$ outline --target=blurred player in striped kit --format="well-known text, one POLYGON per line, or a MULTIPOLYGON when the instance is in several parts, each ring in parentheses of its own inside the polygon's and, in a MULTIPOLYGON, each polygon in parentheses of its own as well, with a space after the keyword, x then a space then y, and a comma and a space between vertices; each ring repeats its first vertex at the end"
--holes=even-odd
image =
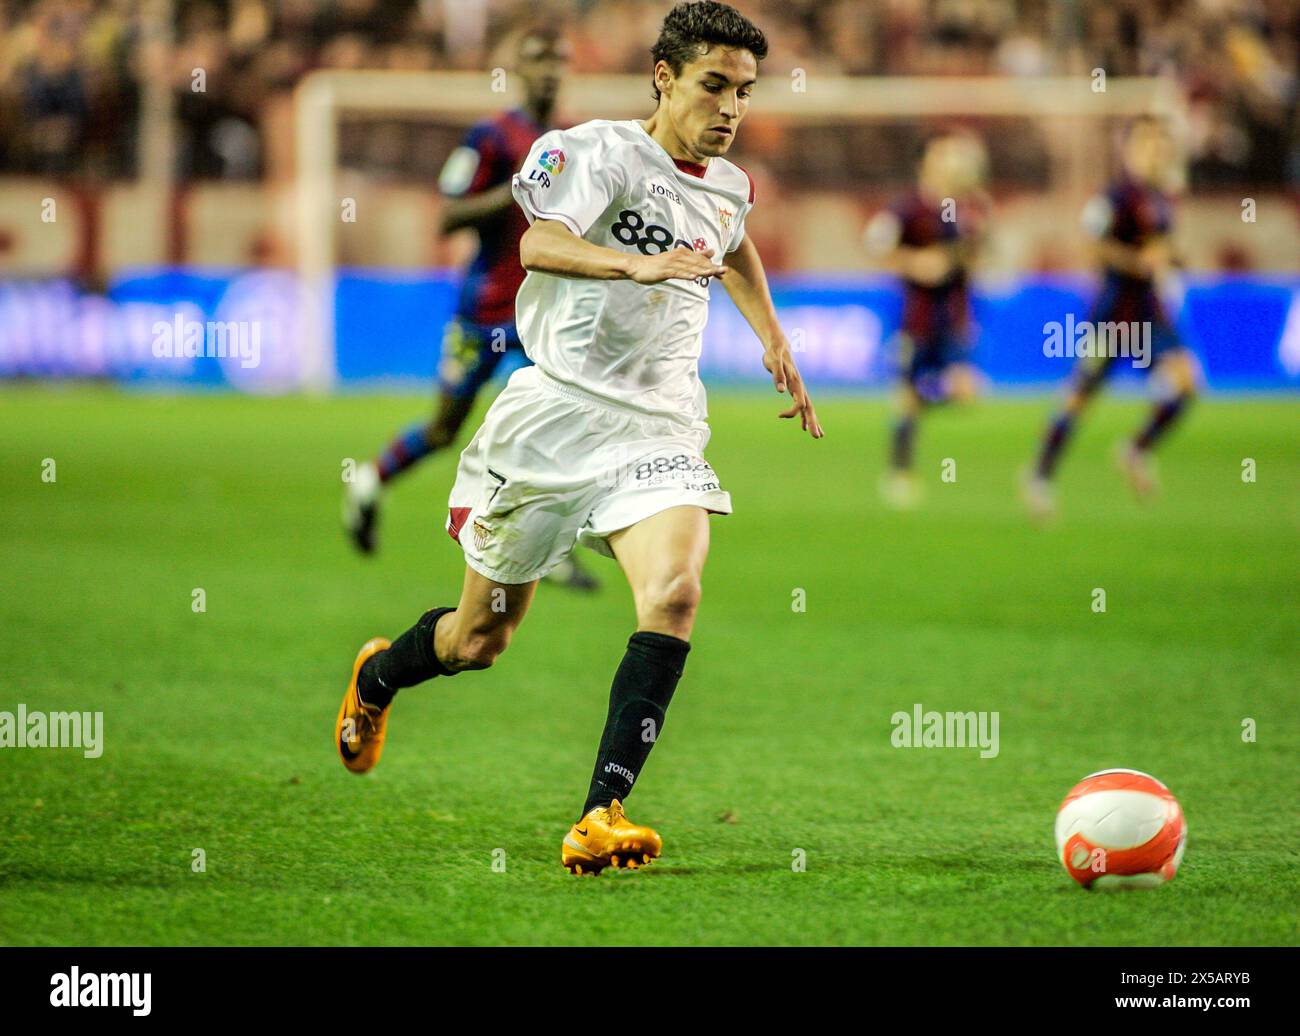
MULTIPOLYGON (((1150 345, 1141 368, 1156 377, 1158 395, 1148 419, 1132 438, 1118 447, 1117 458, 1139 500, 1155 494, 1157 483, 1150 453, 1187 409, 1201 379, 1199 361, 1180 341, 1160 297, 1161 282, 1173 272, 1177 262, 1170 240, 1173 222, 1172 203, 1166 187, 1176 169, 1174 143, 1166 125, 1159 118, 1147 117, 1132 122, 1125 137, 1122 174, 1086 206, 1082 222, 1095 242, 1095 253, 1102 270, 1102 286, 1090 318, 1093 328, 1114 327, 1140 328, 1150 345)), ((1035 518, 1049 518, 1055 511, 1054 478, 1062 452, 1073 433, 1081 413, 1114 368, 1117 355, 1105 352, 1082 357, 1074 372, 1064 405, 1046 429, 1035 465, 1023 485, 1025 504, 1035 518)))
POLYGON ((902 279, 904 291, 902 325, 896 339, 900 383, 896 419, 892 429, 887 470, 881 482, 881 494, 888 505, 904 509, 919 502, 919 488, 913 472, 914 443, 919 416, 933 405, 969 401, 977 393, 979 378, 970 360, 971 317, 968 278, 987 220, 989 204, 980 187, 985 177, 986 155, 981 140, 967 132, 948 132, 930 139, 923 151, 916 188, 876 215, 868 225, 864 240, 869 251, 884 258, 902 279))

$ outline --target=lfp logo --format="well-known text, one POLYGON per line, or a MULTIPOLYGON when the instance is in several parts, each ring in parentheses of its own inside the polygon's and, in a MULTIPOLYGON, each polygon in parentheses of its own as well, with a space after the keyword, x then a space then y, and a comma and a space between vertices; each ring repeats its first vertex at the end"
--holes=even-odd
POLYGON ((558 148, 552 148, 544 151, 539 155, 537 165, 529 174, 528 181, 539 183, 543 187, 548 189, 551 185, 551 177, 561 173, 565 164, 565 156, 562 150, 558 148))

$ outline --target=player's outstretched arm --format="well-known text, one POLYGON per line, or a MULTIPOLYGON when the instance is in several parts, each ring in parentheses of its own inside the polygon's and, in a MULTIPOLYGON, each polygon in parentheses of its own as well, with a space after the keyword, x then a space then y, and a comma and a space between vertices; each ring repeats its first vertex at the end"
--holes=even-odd
POLYGON ((764 347, 763 364, 773 377, 777 392, 789 392, 793 405, 778 416, 785 418, 800 417, 802 428, 816 438, 822 438, 824 433, 793 358, 789 342, 781 328, 759 254, 749 237, 745 237, 737 249, 727 254, 724 261, 731 274, 722 281, 728 293, 755 333, 764 347))
POLYGON ((537 219, 529 228, 520 241, 520 261, 526 270, 560 276, 609 280, 630 279, 647 285, 673 279, 722 276, 728 271, 711 261, 712 251, 697 252, 680 247, 656 255, 633 255, 594 244, 576 235, 562 221, 537 219))
POLYGON ((464 228, 479 228, 515 205, 510 182, 506 182, 476 193, 444 198, 440 226, 441 234, 446 235, 464 228))

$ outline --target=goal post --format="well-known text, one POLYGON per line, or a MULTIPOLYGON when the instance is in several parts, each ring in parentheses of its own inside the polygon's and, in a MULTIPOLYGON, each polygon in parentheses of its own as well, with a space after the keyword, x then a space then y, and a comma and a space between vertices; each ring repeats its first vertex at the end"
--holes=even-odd
MULTIPOLYGON (((357 71, 320 70, 303 77, 295 91, 295 190, 298 284, 303 386, 310 391, 327 392, 335 383, 334 266, 342 199, 335 188, 340 120, 346 117, 435 119, 466 124, 496 113, 512 98, 505 73, 500 69, 489 72, 357 71)), ((765 78, 750 118, 807 125, 948 118, 1027 118, 1043 124, 1056 180, 1074 187, 1085 181, 1093 162, 1088 139, 1063 123, 1053 132, 1053 119, 1130 117, 1150 113, 1183 120, 1183 103, 1175 83, 1157 77, 1123 77, 1098 80, 1086 75, 1031 78, 997 77, 859 77, 808 75, 795 68, 787 82, 780 77, 765 78)), ((571 75, 565 82, 560 107, 566 121, 580 122, 595 118, 630 118, 648 115, 652 107, 649 75, 571 75)))

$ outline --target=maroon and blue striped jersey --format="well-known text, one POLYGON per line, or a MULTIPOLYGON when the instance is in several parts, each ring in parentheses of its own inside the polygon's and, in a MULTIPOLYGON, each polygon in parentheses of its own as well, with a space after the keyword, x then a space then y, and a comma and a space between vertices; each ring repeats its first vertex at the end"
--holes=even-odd
MULTIPOLYGON (((1139 183, 1128 177, 1121 177, 1089 202, 1084 214, 1084 226, 1095 238, 1111 240, 1129 247, 1140 248, 1171 233, 1173 219, 1172 202, 1167 194, 1157 188, 1139 183)), ((1162 310, 1153 280, 1114 269, 1103 264, 1104 283, 1097 307, 1096 319, 1117 321, 1163 319, 1162 310)))
MULTIPOLYGON (((964 336, 970 329, 970 304, 968 286, 969 254, 956 249, 953 267, 947 279, 937 285, 925 285, 904 279, 902 330, 919 343, 949 336, 964 336)), ((975 240, 982 222, 980 209, 974 201, 963 200, 948 210, 926 198, 917 190, 892 203, 890 210, 898 221, 898 246, 922 248, 934 245, 956 245, 975 240)))
MULTIPOLYGON (((518 206, 512 203, 479 229, 479 245, 461 286, 457 315, 474 324, 494 327, 515 323, 515 297, 526 273, 519 262, 519 243, 529 223, 518 206)), ((447 160, 439 180, 439 189, 447 197, 467 197, 509 182, 528 155, 536 139, 546 130, 520 109, 511 109, 471 127, 463 143, 447 160)))

